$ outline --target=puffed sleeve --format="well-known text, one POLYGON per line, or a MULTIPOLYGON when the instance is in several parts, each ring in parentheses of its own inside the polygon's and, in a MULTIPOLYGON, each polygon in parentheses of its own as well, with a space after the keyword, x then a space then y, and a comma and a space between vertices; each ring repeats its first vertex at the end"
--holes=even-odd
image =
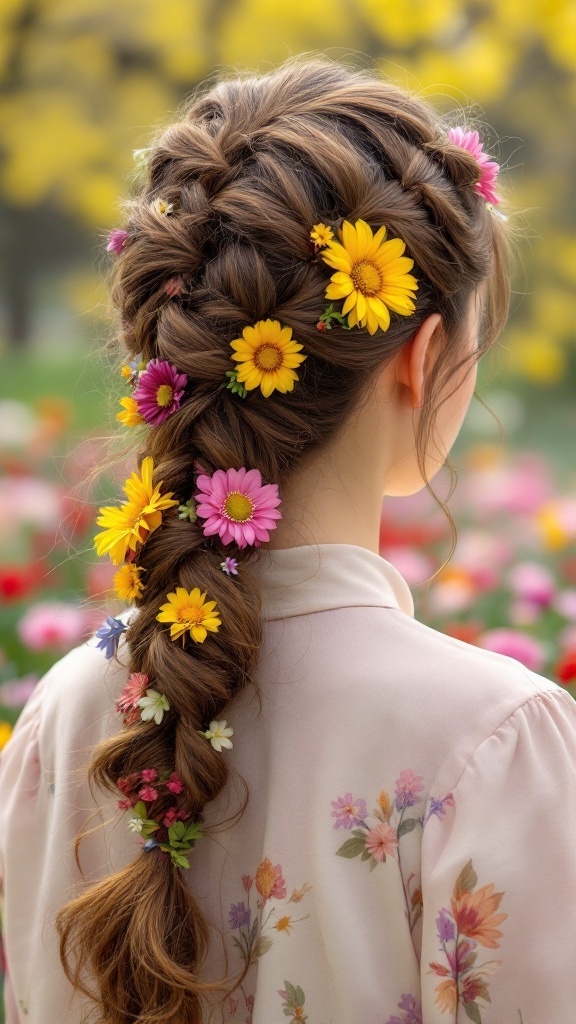
MULTIPOLYGON (((422 853, 422 892, 423 902, 421 974, 423 1024, 468 1024, 469 1020, 482 1024, 573 1024, 576 1019, 576 701, 559 687, 529 696, 469 757, 444 801, 432 801, 425 814, 422 853)), ((448 792, 447 775, 437 783, 448 792)))
POLYGON ((6 1024, 46 1024, 65 1020, 71 1024, 84 1019, 86 1000, 72 990, 61 966, 55 920, 58 909, 91 882, 107 877, 134 859, 134 847, 124 829, 109 827, 97 829, 80 849, 80 865, 75 861, 74 842, 79 829, 115 823, 116 800, 103 793, 91 794, 85 772, 95 745, 121 728, 113 702, 128 678, 128 669, 119 662, 108 661, 93 644, 84 644, 65 655, 41 679, 21 713, 0 758, 0 878, 3 888, 2 929, 8 978, 5 995, 6 1024))
MULTIPOLYGON (((42 830, 44 823, 38 819, 37 798, 41 775, 38 741, 44 683, 44 678, 36 686, 19 716, 7 743, 0 753, 0 835, 5 833, 5 819, 11 819, 11 841, 17 858, 30 846, 30 831, 36 828, 42 830)), ((0 844, 0 909, 2 925, 2 955, 4 975, 4 1004, 6 1024, 18 1024, 19 1016, 12 984, 12 960, 27 957, 27 949, 17 946, 8 950, 5 940, 6 896, 4 881, 5 869, 3 852, 0 844)), ((26 885, 26 878, 21 882, 26 885)))

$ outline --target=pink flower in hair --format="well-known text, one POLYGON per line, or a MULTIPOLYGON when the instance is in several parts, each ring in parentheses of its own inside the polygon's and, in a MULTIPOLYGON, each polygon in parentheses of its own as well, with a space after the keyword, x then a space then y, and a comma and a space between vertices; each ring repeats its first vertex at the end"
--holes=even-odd
POLYGON ((147 674, 137 672, 131 674, 120 696, 116 702, 116 711, 122 713, 124 717, 124 724, 129 725, 133 724, 139 720, 141 712, 138 706, 138 701, 145 694, 149 680, 147 674))
POLYGON ((163 289, 169 297, 175 297, 181 295, 184 282, 182 276, 174 276, 167 280, 163 285, 163 289))
POLYGON ((153 769, 146 769, 141 772, 141 777, 143 782, 148 783, 154 782, 158 777, 158 773, 156 769, 152 768, 153 769))
POLYGON ((269 530, 276 528, 275 520, 283 518, 276 506, 280 503, 277 484, 262 485, 260 470, 242 468, 238 469, 218 470, 211 476, 202 474, 197 477, 197 484, 200 490, 194 497, 197 502, 196 513, 198 517, 206 519, 202 529, 206 537, 218 533, 224 545, 235 541, 241 549, 249 545, 259 546, 261 542, 269 540, 269 530))
POLYGON ((188 380, 187 375, 179 372, 175 366, 164 360, 153 359, 148 362, 145 370, 140 374, 137 385, 132 395, 141 416, 149 423, 157 425, 163 422, 180 407, 181 400, 188 380))
POLYGON ((166 783, 168 790, 176 794, 182 793, 184 786, 177 772, 173 772, 170 776, 170 780, 166 783))
POLYGON ((481 172, 481 178, 474 186, 475 190, 488 202, 496 205, 501 201, 495 190, 495 185, 500 166, 497 162, 491 161, 484 151, 477 131, 466 131, 462 128, 458 127, 448 130, 448 136, 453 144, 468 151, 478 162, 481 172))
POLYGON ((125 247, 128 239, 128 233, 122 229, 115 228, 110 231, 106 251, 120 254, 125 247))
POLYGON ((148 785, 142 787, 139 791, 139 795, 143 801, 152 801, 158 799, 158 791, 154 788, 148 785))

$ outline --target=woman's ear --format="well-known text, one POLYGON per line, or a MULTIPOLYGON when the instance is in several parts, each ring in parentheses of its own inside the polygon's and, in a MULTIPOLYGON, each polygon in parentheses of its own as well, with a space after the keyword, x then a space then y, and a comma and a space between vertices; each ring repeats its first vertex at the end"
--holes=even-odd
POLYGON ((425 382, 434 362, 432 355, 432 350, 439 335, 442 319, 440 314, 434 313, 427 317, 415 333, 411 340, 407 341, 397 356, 396 381, 406 387, 408 392, 407 396, 413 409, 421 407, 423 403, 425 382))

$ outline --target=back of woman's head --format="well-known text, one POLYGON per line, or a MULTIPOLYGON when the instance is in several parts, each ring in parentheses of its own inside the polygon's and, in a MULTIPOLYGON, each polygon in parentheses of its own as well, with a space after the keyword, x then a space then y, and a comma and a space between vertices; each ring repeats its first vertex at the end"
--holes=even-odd
MULTIPOLYGON (((480 354, 492 343, 505 321, 508 299, 505 229, 474 186, 481 176, 476 158, 450 141, 445 123, 430 105, 372 74, 325 61, 293 59, 269 74, 222 81, 191 99, 180 117, 151 144, 142 194, 125 202, 127 239, 114 264, 110 293, 118 311, 119 339, 132 359, 167 361, 188 377, 180 407, 161 422, 138 428, 139 461, 152 456, 155 480, 182 505, 194 494, 196 474, 243 467, 259 470, 264 481, 283 486, 305 457, 331 443, 369 387, 377 369, 397 352, 431 313, 442 315, 443 343, 421 410, 417 442, 422 457, 434 423, 436 395, 459 363, 466 310, 479 285, 486 284, 480 354), (412 315, 392 315, 389 329, 371 332, 334 320, 329 331, 317 329, 330 272, 309 241, 312 226, 321 222, 333 230, 360 219, 404 242, 419 286, 412 315), (268 318, 289 326, 304 355, 292 390, 265 393, 253 386, 244 397, 230 387, 231 343, 246 327, 268 318), (178 294, 164 286, 175 277, 184 283, 178 294)), ((153 767, 160 773, 177 772, 184 785, 182 807, 195 822, 228 780, 225 758, 200 734, 251 681, 261 642, 260 598, 248 548, 226 545, 217 533, 207 538, 199 522, 180 517, 174 505, 136 551, 144 582, 127 635, 130 671, 142 673, 170 704, 160 723, 138 719, 97 747, 89 770, 92 781, 114 793, 119 780, 153 767), (216 602, 222 624, 202 642, 175 642, 157 615, 168 594, 179 588, 198 589, 216 602), (238 560, 237 576, 222 571, 221 560, 232 553, 238 560)), ((90 971, 102 1023, 185 1024, 209 1018, 209 1007, 225 989, 200 981, 211 932, 193 895, 194 864, 187 875, 160 848, 138 853, 127 868, 70 902, 60 913, 61 952, 70 981, 84 990, 80 968, 90 971)), ((164 811, 161 794, 147 809, 150 819, 159 819, 164 811)))

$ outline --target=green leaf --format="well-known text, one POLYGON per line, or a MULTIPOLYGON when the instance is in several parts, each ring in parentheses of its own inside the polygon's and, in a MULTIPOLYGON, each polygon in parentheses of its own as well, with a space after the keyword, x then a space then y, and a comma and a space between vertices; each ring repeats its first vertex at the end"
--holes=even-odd
POLYGON ((147 815, 145 803, 139 800, 133 808, 133 812, 135 816, 141 818, 145 820, 147 815))
POLYGON ((407 833, 411 831, 417 826, 418 820, 413 818, 407 818, 402 821, 399 825, 397 830, 397 834, 398 838, 407 833))
POLYGON ((458 877, 455 884, 455 889, 459 889, 463 891, 471 891, 476 885, 478 881, 478 878, 472 866, 472 860, 469 860, 458 877))
POLYGON ((361 855, 361 860, 364 861, 368 859, 372 856, 370 850, 366 849, 365 848, 361 855))
POLYGON ((255 956, 259 957, 265 954, 273 945, 272 941, 269 937, 261 935, 258 940, 255 947, 255 956))
POLYGON ((373 858, 370 864, 370 866, 369 870, 372 871, 375 869, 378 863, 378 861, 377 860, 373 858))
POLYGON ((336 852, 337 855, 347 858, 352 858, 358 856, 365 848, 365 843, 364 838, 349 838, 336 852))
POLYGON ((296 1003, 297 997, 297 992, 295 986, 289 982, 285 981, 285 990, 292 1003, 296 1003))
POLYGON ((172 860, 175 865, 180 867, 189 868, 190 866, 188 859, 178 852, 172 849, 171 854, 172 860))
POLYGON ((305 995, 303 991, 300 986, 296 986, 296 998, 298 1006, 303 1006, 305 999, 305 995))
POLYGON ((464 1008, 467 1015, 475 1024, 482 1024, 480 1009, 477 1003, 475 1002, 469 1002, 464 1004, 464 1008))

